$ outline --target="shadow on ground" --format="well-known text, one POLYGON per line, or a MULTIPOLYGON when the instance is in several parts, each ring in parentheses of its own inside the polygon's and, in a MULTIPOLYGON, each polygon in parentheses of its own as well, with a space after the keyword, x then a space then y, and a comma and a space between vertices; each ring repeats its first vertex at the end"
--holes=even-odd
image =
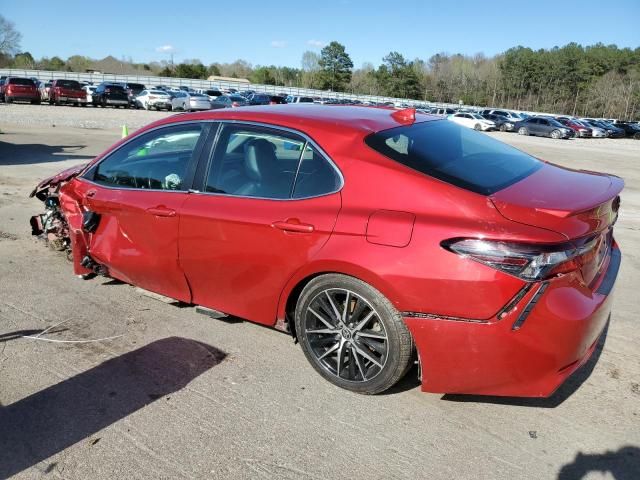
POLYGON ((41 144, 17 144, 5 142, 0 140, 0 165, 22 165, 55 162, 69 159, 78 160, 87 160, 92 159, 96 156, 80 154, 86 147, 86 145, 54 145, 56 146, 41 144))
POLYGON ((609 326, 608 320, 599 339, 596 347, 590 359, 566 380, 550 398, 537 398, 503 397, 473 395, 445 394, 441 400, 460 402, 471 402, 544 408, 555 408, 561 404, 578 390, 583 383, 590 377, 596 365, 603 350, 605 344, 609 326))
POLYGON ((637 480, 640 476, 640 448, 633 446, 625 446, 616 451, 607 451, 602 454, 586 454, 578 453, 573 462, 563 466, 558 473, 557 480, 580 480, 586 477, 592 472, 597 472, 603 474, 610 473, 615 480, 637 480))
POLYGON ((8 406, 0 406, 0 479, 8 478, 48 458, 161 398, 181 389, 194 379, 222 361, 226 354, 212 346, 185 338, 172 337, 157 341, 138 349, 107 361, 95 367, 32 395, 8 406))

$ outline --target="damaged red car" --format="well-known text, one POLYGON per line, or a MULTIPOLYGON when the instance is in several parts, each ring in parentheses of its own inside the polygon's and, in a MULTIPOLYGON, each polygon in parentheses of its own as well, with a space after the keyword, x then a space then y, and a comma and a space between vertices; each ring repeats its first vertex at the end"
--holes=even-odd
POLYGON ((183 302, 291 332, 318 373, 334 384, 356 392, 374 394, 390 389, 418 360, 423 391, 537 397, 549 396, 590 357, 607 324, 621 255, 613 236, 624 181, 612 175, 567 169, 537 159, 481 133, 411 110, 344 106, 284 105, 231 109, 173 116, 152 124, 127 137, 87 165, 44 182, 33 192, 67 223, 46 229, 41 218, 33 219, 34 233, 68 236, 76 275, 100 273, 183 302))

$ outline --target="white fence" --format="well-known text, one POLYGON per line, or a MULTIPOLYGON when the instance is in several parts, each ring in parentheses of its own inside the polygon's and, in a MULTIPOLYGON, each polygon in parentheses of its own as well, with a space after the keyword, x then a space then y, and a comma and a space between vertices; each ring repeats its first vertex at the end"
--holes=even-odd
POLYGON ((0 75, 7 76, 34 77, 42 81, 57 79, 69 79, 90 82, 96 85, 103 82, 114 82, 141 83, 148 87, 163 85, 176 88, 180 86, 186 86, 194 89, 225 88, 233 88, 239 90, 251 89, 256 91, 274 94, 286 93, 287 95, 317 97, 325 98, 358 100, 364 102, 391 102, 395 104, 422 105, 433 107, 445 107, 458 108, 458 104, 437 103, 405 98, 399 98, 357 94, 293 87, 256 84, 248 84, 243 82, 223 81, 214 81, 180 78, 152 76, 91 73, 18 69, 0 69, 0 75))

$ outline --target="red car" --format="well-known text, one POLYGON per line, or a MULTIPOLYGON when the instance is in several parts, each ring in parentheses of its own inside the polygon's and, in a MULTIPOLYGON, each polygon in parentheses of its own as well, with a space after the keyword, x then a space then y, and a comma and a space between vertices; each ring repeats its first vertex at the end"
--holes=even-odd
POLYGON ((49 97, 49 103, 52 105, 69 104, 87 106, 87 95, 79 81, 63 79, 58 79, 53 81, 50 87, 48 95, 49 97))
POLYGON ((607 323, 621 254, 612 234, 624 181, 612 175, 566 169, 537 159, 488 136, 437 117, 383 108, 306 105, 248 107, 174 116, 155 122, 116 144, 85 167, 63 173, 40 184, 33 193, 43 200, 60 189, 59 202, 69 228, 76 275, 100 273, 178 300, 293 333, 314 369, 334 384, 353 391, 374 394, 392 387, 418 359, 423 391, 518 396, 548 396, 590 357, 607 323))
POLYGON ((14 77, 7 77, 0 91, 0 95, 3 101, 7 103, 18 101, 25 101, 34 104, 40 104, 41 100, 40 93, 34 81, 28 78, 14 77))
POLYGON ((576 137, 581 137, 583 138, 588 137, 592 137, 593 132, 592 129, 588 128, 581 124, 574 122, 571 118, 565 117, 557 117, 556 120, 567 127, 574 131, 576 137))

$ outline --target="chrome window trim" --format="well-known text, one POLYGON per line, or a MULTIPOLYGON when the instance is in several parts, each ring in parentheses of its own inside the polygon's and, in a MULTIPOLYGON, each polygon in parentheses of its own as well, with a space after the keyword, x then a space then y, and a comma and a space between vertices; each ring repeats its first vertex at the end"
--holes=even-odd
MULTIPOLYGON (((344 177, 340 169, 327 153, 322 149, 316 141, 307 134, 298 130, 274 124, 259 122, 230 119, 205 119, 203 120, 189 120, 160 125, 133 136, 90 167, 80 177, 83 181, 104 188, 115 190, 159 192, 187 193, 191 195, 207 195, 237 198, 279 201, 297 201, 318 198, 339 193, 344 187, 344 177), (318 195, 296 198, 277 199, 265 197, 248 196, 211 192, 194 191, 189 189, 181 190, 147 189, 119 186, 112 186, 100 184, 84 176, 103 162, 141 136, 159 130, 167 128, 192 124, 205 124, 217 123, 220 125, 207 160, 208 164, 205 176, 205 180, 213 160, 212 156, 216 149, 222 127, 226 124, 236 124, 263 127, 279 130, 301 136, 306 140, 305 145, 311 144, 337 173, 340 181, 338 189, 318 195)), ((294 181, 292 192, 295 187, 294 181)))
MULTIPOLYGON (((329 192, 317 195, 297 198, 291 197, 292 193, 289 198, 275 198, 251 196, 212 192, 190 192, 195 195, 207 195, 236 198, 241 199, 249 199, 279 201, 297 201, 318 198, 339 193, 344 186, 344 177, 341 171, 330 157, 310 136, 303 132, 291 128, 273 124, 261 122, 238 120, 233 119, 229 120, 219 119, 220 126, 220 130, 217 135, 208 160, 209 164, 205 175, 208 179, 209 170, 213 162, 213 155, 215 152, 221 131, 225 124, 244 125, 261 127, 274 130, 278 130, 300 136, 305 140, 305 146, 311 144, 334 170, 338 175, 340 183, 338 188, 329 192)), ((292 188, 292 192, 295 190, 295 178, 292 188)), ((298 169, 302 162, 298 162, 298 169)))

